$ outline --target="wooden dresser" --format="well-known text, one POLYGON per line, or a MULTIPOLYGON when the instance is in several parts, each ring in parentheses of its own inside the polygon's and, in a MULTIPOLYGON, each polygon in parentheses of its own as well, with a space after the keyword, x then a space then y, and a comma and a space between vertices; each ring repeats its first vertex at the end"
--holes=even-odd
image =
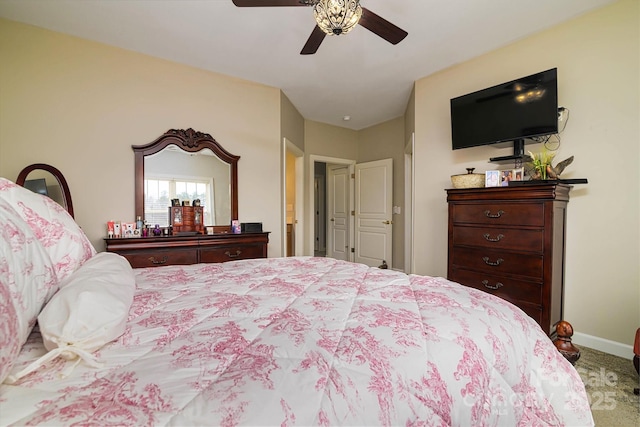
POLYGON ((242 259, 267 258, 268 231, 260 233, 224 234, 181 236, 106 239, 106 251, 117 253, 127 258, 133 268, 184 264, 207 263, 215 263, 242 259))
POLYGON ((543 330, 551 336, 555 334, 555 326, 563 317, 564 262, 566 211, 571 186, 562 184, 539 184, 510 187, 447 190, 449 207, 448 244, 448 279, 495 295, 511 302, 519 307, 539 323, 543 330))

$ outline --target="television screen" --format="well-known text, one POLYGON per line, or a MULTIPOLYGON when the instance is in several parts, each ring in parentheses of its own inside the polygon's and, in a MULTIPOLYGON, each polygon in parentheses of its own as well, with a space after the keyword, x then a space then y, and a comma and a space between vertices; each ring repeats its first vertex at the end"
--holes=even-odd
POLYGON ((509 141, 519 141, 527 138, 558 133, 557 68, 552 69, 451 99, 452 149, 458 149, 509 141))
POLYGON ((42 194, 48 197, 48 193, 45 178, 42 178, 37 179, 25 180, 24 187, 36 193, 42 194))

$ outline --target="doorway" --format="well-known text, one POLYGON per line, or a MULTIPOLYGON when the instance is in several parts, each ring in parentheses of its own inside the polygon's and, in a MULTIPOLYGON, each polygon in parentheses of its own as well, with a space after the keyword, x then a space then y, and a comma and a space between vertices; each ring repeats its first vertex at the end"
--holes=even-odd
POLYGON ((317 156, 310 156, 310 167, 313 171, 312 186, 309 193, 313 195, 310 221, 313 225, 313 239, 308 250, 315 255, 360 262, 373 266, 380 266, 384 262, 392 266, 392 159, 364 163, 357 165, 355 161, 317 156), (358 186, 357 175, 362 175, 363 186, 358 186), (360 197, 360 203, 355 199, 360 197))
POLYGON ((282 182, 282 256, 299 256, 303 254, 303 224, 304 216, 302 215, 303 205, 304 153, 297 146, 287 139, 283 137, 282 156, 283 173, 282 182))
POLYGON ((392 266, 393 230, 393 158, 355 164, 355 251, 354 261, 371 266, 392 266))
MULTIPOLYGON (((328 248, 327 249, 330 218, 327 211, 328 207, 327 169, 334 167, 349 167, 351 171, 355 164, 353 160, 314 155, 310 155, 308 169, 308 194, 312 196, 308 213, 307 220, 310 225, 309 231, 313 233, 313 238, 306 241, 305 253, 320 256, 327 256, 328 248)), ((347 235, 350 247, 353 240, 353 216, 349 215, 347 235)), ((349 211, 353 210, 353 188, 352 181, 350 178, 348 189, 349 211)), ((350 251, 348 253, 348 260, 352 261, 352 255, 350 251)))
POLYGON ((318 257, 322 257, 326 256, 326 171, 327 165, 323 162, 314 162, 314 204, 313 208, 314 214, 314 256, 318 257))

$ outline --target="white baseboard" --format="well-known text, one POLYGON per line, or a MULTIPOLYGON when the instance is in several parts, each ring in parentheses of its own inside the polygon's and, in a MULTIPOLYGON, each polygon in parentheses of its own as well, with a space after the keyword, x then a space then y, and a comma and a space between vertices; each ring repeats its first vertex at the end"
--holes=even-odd
POLYGON ((580 345, 607 353, 630 360, 633 360, 633 349, 632 345, 624 344, 598 337, 577 332, 576 331, 572 337, 572 341, 576 346, 580 347, 580 345))

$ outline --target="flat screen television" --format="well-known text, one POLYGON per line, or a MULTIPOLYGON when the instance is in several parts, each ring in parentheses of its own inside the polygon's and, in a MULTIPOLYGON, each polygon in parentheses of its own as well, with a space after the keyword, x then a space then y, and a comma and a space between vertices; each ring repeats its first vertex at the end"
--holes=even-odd
POLYGON ((452 149, 458 149, 513 141, 514 155, 489 159, 493 161, 521 158, 524 154, 524 144, 526 139, 558 133, 557 68, 548 70, 451 99, 450 103, 451 111, 452 149))

